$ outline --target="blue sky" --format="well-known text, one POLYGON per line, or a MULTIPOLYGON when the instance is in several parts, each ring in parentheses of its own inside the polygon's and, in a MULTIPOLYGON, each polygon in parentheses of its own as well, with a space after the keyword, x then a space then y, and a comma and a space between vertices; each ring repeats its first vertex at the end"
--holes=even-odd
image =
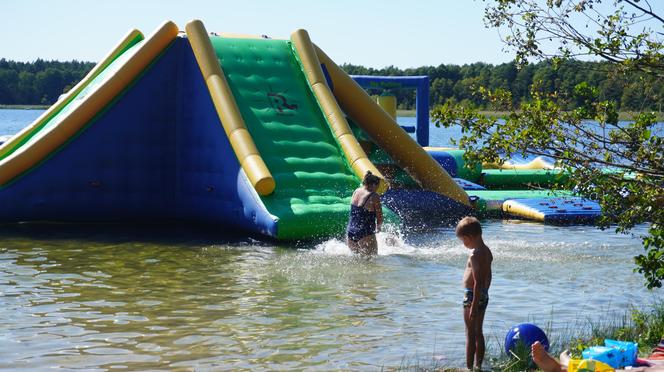
POLYGON ((346 62, 374 67, 393 65, 403 68, 446 63, 462 64, 481 61, 495 64, 512 60, 513 54, 504 54, 498 32, 494 29, 485 29, 482 20, 484 3, 478 0, 353 0, 324 1, 320 0, 244 0, 234 1, 220 0, 182 1, 162 0, 86 0, 1 0, 0 5, 0 20, 4 34, 0 41, 0 58, 29 61, 39 58, 49 59, 97 61, 105 55, 130 28, 137 28, 147 35, 164 20, 171 19, 182 29, 187 21, 195 18, 202 19, 209 31, 261 34, 284 38, 298 28, 305 28, 317 44, 338 63, 346 62))

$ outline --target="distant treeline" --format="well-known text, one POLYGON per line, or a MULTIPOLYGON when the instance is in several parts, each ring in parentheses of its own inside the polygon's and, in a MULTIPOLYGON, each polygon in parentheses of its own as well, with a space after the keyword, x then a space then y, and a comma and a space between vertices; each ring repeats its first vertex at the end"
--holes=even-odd
MULTIPOLYGON (((392 66, 378 69, 349 64, 342 65, 343 69, 350 74, 367 75, 427 75, 431 78, 430 103, 434 105, 449 102, 472 103, 481 107, 484 103, 475 92, 480 85, 491 89, 502 88, 511 91, 515 103, 527 102, 530 98, 530 87, 535 82, 541 92, 556 93, 565 100, 567 96, 569 109, 576 107, 573 97, 574 86, 582 82, 598 88, 601 98, 615 101, 623 111, 650 109, 661 112, 664 105, 664 84, 656 81, 647 81, 637 76, 626 76, 617 72, 610 64, 599 62, 568 61, 554 68, 551 62, 545 61, 518 69, 515 63, 496 64, 476 63, 459 66, 453 65, 426 66, 417 68, 401 69, 392 66)), ((54 103, 61 94, 69 90, 91 70, 95 63, 78 61, 47 61, 39 59, 33 62, 16 62, 0 58, 0 104, 11 105, 48 105, 54 103)), ((414 109, 415 93, 412 89, 398 89, 391 92, 397 95, 400 109, 414 109)), ((371 93, 381 94, 377 89, 371 93)))
POLYGON ((33 105, 49 105, 55 102, 61 94, 67 91, 77 83, 96 65, 90 62, 72 61, 61 62, 57 61, 47 61, 39 59, 33 62, 17 62, 4 59, 0 60, 0 104, 33 105))
MULTIPOLYGON (((435 105, 451 101, 459 103, 475 104, 480 107, 485 107, 481 98, 475 93, 480 85, 490 89, 502 88, 510 91, 515 104, 529 101, 531 96, 531 87, 534 83, 540 93, 556 93, 567 105, 570 110, 578 106, 573 97, 574 87, 583 81, 598 89, 600 98, 616 102, 622 111, 650 110, 661 111, 664 106, 664 84, 660 81, 647 80, 637 76, 626 76, 618 72, 614 66, 604 62, 567 61, 554 66, 550 60, 534 64, 530 64, 519 69, 514 62, 497 65, 478 63, 462 65, 444 65, 402 69, 392 66, 380 69, 368 68, 362 66, 347 64, 340 66, 348 73, 354 75, 427 75, 430 79, 430 104, 435 105)), ((415 102, 415 93, 408 89, 400 89, 392 92, 396 95, 401 109, 413 109, 415 102)), ((377 89, 371 93, 381 94, 377 89)))

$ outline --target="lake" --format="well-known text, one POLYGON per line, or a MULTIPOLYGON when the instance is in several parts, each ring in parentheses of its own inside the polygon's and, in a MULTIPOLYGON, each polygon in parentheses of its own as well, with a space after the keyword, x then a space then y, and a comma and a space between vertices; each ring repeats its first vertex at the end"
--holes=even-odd
MULTIPOLYGON (((54 366, 66 369, 217 370, 334 369, 373 370, 413 363, 428 366, 433 359, 444 365, 462 366, 465 339, 461 314, 462 291, 460 281, 468 254, 449 227, 401 236, 395 246, 384 245, 384 234, 380 235, 379 257, 368 261, 351 256, 344 244, 336 239, 294 247, 257 241, 241 236, 229 237, 213 230, 186 226, 34 226, 19 225, 0 227, 0 368, 39 370, 54 366)), ((598 320, 613 311, 624 312, 632 306, 644 306, 659 299, 661 291, 646 291, 641 277, 633 272, 633 256, 643 251, 639 238, 583 226, 556 227, 521 221, 483 221, 485 240, 494 252, 494 276, 485 325, 493 355, 498 353, 500 341, 512 324, 530 320, 549 328, 552 339, 589 319, 598 320)), ((0 110, 0 135, 15 133, 42 113, 37 110, 0 110)), ((432 145, 445 145, 455 131, 432 128, 432 145)), ((643 235, 646 227, 639 227, 633 232, 643 235)), ((412 118, 402 118, 403 123, 414 122, 412 118)))

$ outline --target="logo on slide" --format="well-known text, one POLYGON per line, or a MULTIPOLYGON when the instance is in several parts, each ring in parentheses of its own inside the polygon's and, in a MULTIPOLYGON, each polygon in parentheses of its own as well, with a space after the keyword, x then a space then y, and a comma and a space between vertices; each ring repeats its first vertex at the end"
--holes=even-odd
POLYGON ((295 110, 299 109, 298 108, 297 104, 289 103, 287 99, 281 94, 272 92, 268 92, 267 95, 269 101, 272 108, 276 110, 278 114, 283 115, 293 115, 295 110))

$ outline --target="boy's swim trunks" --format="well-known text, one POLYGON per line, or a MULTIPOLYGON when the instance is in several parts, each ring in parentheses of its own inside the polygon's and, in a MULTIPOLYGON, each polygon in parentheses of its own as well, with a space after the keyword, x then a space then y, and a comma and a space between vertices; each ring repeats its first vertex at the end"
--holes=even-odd
MULTIPOLYGON (((474 294, 473 289, 465 288, 464 291, 463 308, 470 308, 474 298, 474 294)), ((480 310, 485 310, 488 305, 489 300, 488 289, 481 290, 479 301, 479 306, 480 310)))

